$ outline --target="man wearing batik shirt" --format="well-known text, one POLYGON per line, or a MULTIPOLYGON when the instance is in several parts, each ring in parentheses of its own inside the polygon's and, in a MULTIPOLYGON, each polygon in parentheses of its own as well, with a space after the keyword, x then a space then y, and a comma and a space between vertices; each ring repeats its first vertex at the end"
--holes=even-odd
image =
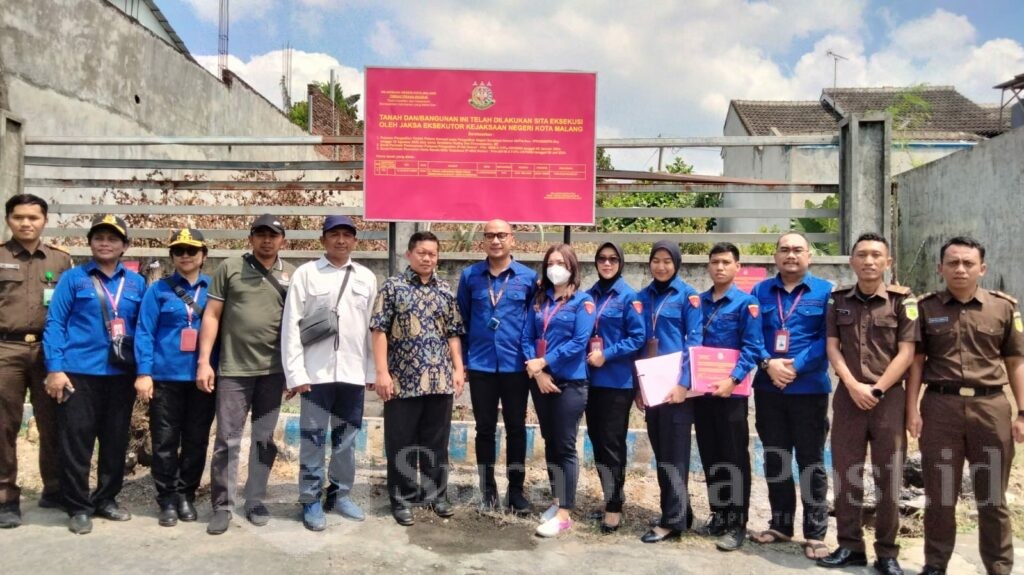
POLYGON ((384 403, 384 427, 387 462, 387 487, 394 519, 402 526, 413 525, 412 504, 425 503, 440 517, 451 517, 455 511, 447 500, 448 437, 450 432, 453 395, 460 396, 465 382, 460 340, 464 328, 454 293, 449 284, 434 274, 438 262, 439 240, 431 232, 416 232, 410 239, 406 255, 409 265, 402 274, 389 278, 378 292, 370 324, 373 352, 377 375, 375 390, 384 403))

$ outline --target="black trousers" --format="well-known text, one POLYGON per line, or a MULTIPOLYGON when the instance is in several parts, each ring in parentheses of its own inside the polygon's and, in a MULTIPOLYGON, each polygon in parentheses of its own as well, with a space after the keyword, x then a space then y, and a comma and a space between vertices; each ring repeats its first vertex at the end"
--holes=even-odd
POLYGON ((571 380, 565 381, 553 380, 562 393, 541 393, 535 381, 531 381, 530 387, 541 433, 545 443, 545 456, 549 480, 553 497, 559 501, 560 508, 570 510, 574 509, 578 478, 578 455, 576 444, 579 424, 588 400, 588 380, 571 380))
POLYGON ((529 379, 525 372, 505 373, 491 373, 479 371, 469 371, 470 397, 476 423, 475 449, 480 480, 480 490, 486 493, 496 493, 497 488, 494 476, 497 449, 496 442, 497 422, 500 402, 506 437, 506 470, 510 491, 522 491, 525 477, 526 437, 526 414, 529 395, 529 379))
POLYGON ((193 501, 204 471, 211 427, 216 409, 216 395, 199 391, 194 382, 172 381, 155 381, 153 396, 149 405, 150 426, 153 458, 151 471, 157 492, 157 502, 161 505, 177 502, 180 496, 193 501))
POLYGON ((680 404, 664 404, 646 409, 646 418, 649 436, 656 460, 658 481, 660 489, 661 527, 681 531, 687 530, 693 523, 693 514, 688 495, 689 464, 691 449, 691 433, 694 416, 694 403, 688 400, 680 404))
POLYGON ((755 394, 755 425, 764 448, 765 472, 772 515, 769 527, 790 537, 794 535, 794 521, 796 498, 792 470, 792 459, 795 452, 799 474, 800 492, 803 509, 803 535, 805 539, 824 540, 827 528, 827 476, 824 464, 824 447, 829 428, 827 416, 828 394, 787 394, 758 390, 755 394))
POLYGON ((448 468, 448 451, 453 399, 451 394, 436 394, 416 397, 392 399, 384 403, 384 437, 387 460, 387 488, 392 508, 408 507, 420 502, 429 503, 446 499, 448 468))
POLYGON ((61 465, 60 485, 67 512, 71 515, 82 513, 91 514, 98 508, 115 500, 123 485, 131 416, 136 394, 133 384, 134 375, 94 376, 67 373, 75 390, 66 401, 58 405, 58 429, 61 465), (89 489, 90 466, 94 448, 98 440, 99 447, 97 488, 90 494, 89 489))
POLYGON ((604 497, 604 508, 606 512, 621 513, 624 500, 623 490, 627 463, 627 453, 626 442, 630 411, 635 395, 633 388, 620 389, 597 387, 591 386, 586 407, 587 430, 593 447, 595 464, 598 472, 604 497))
POLYGON ((721 398, 706 396, 692 399, 694 406, 694 422, 698 447, 706 480, 711 511, 723 519, 727 527, 745 527, 747 522, 751 485, 751 465, 749 452, 748 397, 721 398))

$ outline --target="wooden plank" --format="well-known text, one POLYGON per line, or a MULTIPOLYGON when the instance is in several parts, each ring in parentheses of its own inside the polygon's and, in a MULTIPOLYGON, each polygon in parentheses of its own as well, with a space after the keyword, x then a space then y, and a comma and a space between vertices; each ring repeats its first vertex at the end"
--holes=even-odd
POLYGON ((362 182, 320 181, 238 181, 150 180, 128 179, 98 179, 28 178, 25 182, 26 187, 68 188, 125 189, 200 190, 327 190, 362 191, 363 187, 362 182))
POLYGON ((734 147, 761 146, 791 146, 814 145, 838 145, 838 135, 827 135, 797 135, 776 136, 720 136, 657 138, 604 138, 596 140, 596 147, 611 149, 645 148, 734 147))
MULTIPOLYGON (((130 228, 127 233, 131 239, 149 239, 166 240, 172 235, 172 228, 130 228)), ((203 235, 208 240, 234 240, 245 239, 249 237, 249 229, 236 229, 232 230, 220 229, 203 229, 203 235)), ((70 228, 46 227, 43 233, 48 237, 67 237, 82 238, 87 237, 88 228, 70 228)), ((315 230, 286 230, 286 237, 290 240, 318 240, 322 235, 321 229, 315 230)), ((387 240, 387 235, 385 231, 363 231, 358 234, 359 240, 387 240)))
POLYGON ((262 137, 240 136, 72 136, 35 136, 27 140, 26 145, 67 146, 87 145, 92 146, 121 146, 176 145, 199 146, 292 146, 315 145, 364 145, 364 136, 310 136, 280 136, 262 137))
POLYGON ((838 184, 729 184, 683 183, 641 184, 628 184, 603 182, 598 184, 596 189, 598 193, 747 193, 834 194, 838 193, 838 184))
POLYGON ((311 206, 251 205, 106 205, 80 204, 64 204, 52 202, 49 209, 49 213, 64 214, 87 214, 104 213, 148 215, 157 214, 180 215, 214 215, 237 216, 253 216, 269 213, 281 216, 292 216, 363 215, 363 206, 311 206))
POLYGON ((597 217, 621 217, 625 218, 646 217, 671 218, 688 217, 748 218, 838 218, 840 214, 838 209, 813 209, 801 208, 783 209, 729 208, 596 208, 597 217))
POLYGON ((25 156, 25 164, 34 166, 92 168, 143 169, 219 170, 259 170, 272 171, 295 170, 336 170, 347 171, 363 169, 363 161, 231 161, 143 159, 83 158, 74 158, 43 156, 25 156))

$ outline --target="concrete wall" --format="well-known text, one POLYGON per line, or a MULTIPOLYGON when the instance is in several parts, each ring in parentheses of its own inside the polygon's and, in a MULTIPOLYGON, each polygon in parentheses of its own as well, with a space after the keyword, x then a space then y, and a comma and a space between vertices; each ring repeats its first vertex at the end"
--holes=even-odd
POLYGON ((1019 128, 966 150, 896 176, 894 180, 898 186, 899 221, 898 225, 897 264, 901 282, 920 291, 939 289, 940 285, 936 270, 940 246, 950 237, 964 234, 974 236, 987 247, 988 274, 982 278, 982 285, 1024 297, 1024 266, 1020 255, 1024 252, 1024 236, 1020 233, 1024 212, 1024 128, 1019 128))
POLYGON ((135 18, 155 35, 169 43, 173 43, 173 40, 161 24, 153 12, 143 0, 107 0, 113 7, 135 18))
MULTIPOLYGON (((111 4, 101 0, 36 0, 0 2, 0 67, 10 110, 25 121, 25 137, 48 136, 187 135, 228 136, 303 136, 304 132, 290 122, 279 109, 232 74, 226 84, 111 4)), ((251 160, 322 160, 311 146, 242 147, 142 146, 102 147, 74 146, 32 146, 28 154, 89 157, 251 160)), ((27 167, 25 177, 89 177, 102 178, 145 177, 146 171, 46 169, 27 167)), ((68 202, 88 202, 96 196, 94 192, 31 189, 35 193, 68 202)), ((164 178, 182 178, 183 173, 164 171, 164 178)))

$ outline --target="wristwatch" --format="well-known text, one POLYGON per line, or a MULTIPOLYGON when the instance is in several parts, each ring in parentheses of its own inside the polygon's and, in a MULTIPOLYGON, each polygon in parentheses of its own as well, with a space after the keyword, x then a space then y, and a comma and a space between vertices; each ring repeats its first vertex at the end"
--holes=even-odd
POLYGON ((768 358, 761 361, 758 366, 760 370, 767 370, 771 358, 768 358))
POLYGON ((1024 417, 1024 410, 1018 410, 1017 416, 1020 417, 1024 417))
POLYGON ((873 387, 872 387, 871 391, 871 395, 874 397, 878 399, 882 399, 883 398, 885 394, 883 390, 873 387))
POLYGON ((735 377, 730 375, 729 378, 733 385, 739 385, 741 381, 741 380, 735 377))

